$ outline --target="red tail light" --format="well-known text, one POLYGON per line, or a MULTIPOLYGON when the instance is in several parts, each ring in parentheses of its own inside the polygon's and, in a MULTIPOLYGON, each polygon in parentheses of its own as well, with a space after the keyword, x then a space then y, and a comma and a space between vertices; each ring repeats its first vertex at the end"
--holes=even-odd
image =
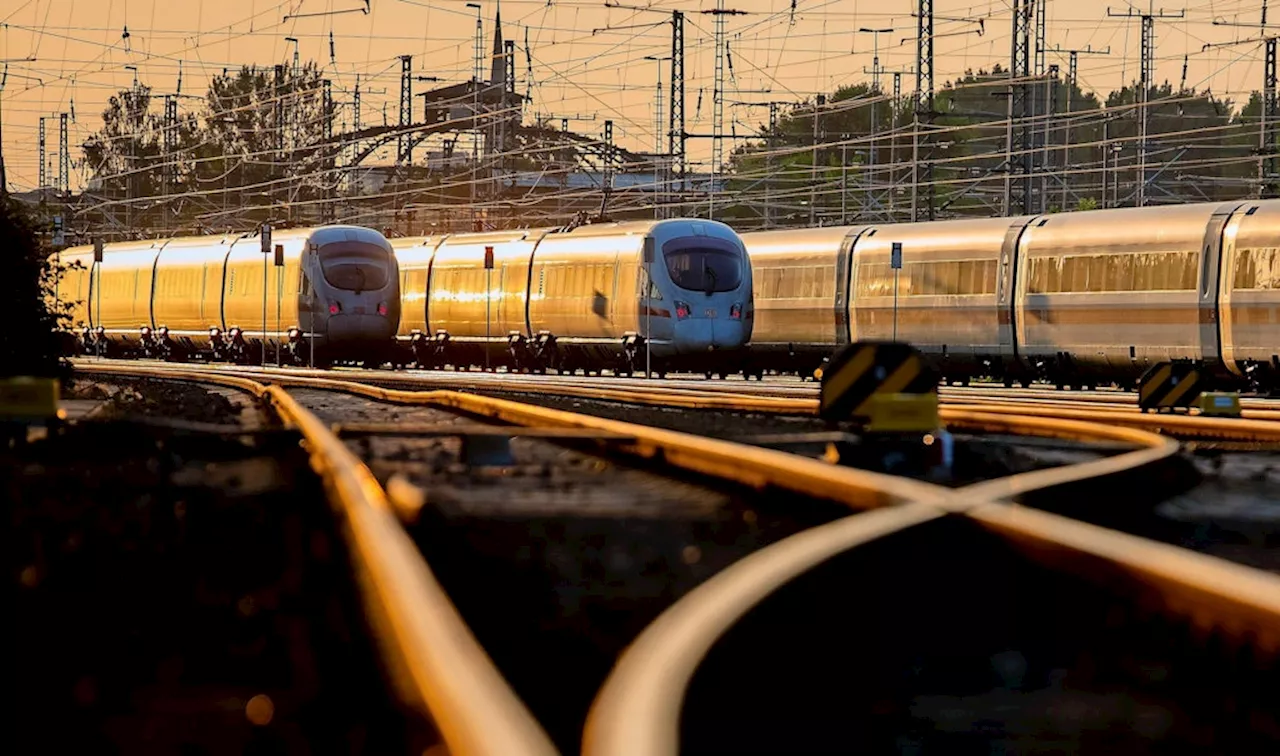
POLYGON ((733 304, 730 309, 730 318, 736 320, 741 319, 742 315, 742 308, 741 304, 733 304))
POLYGON ((378 314, 382 316, 386 316, 388 312, 388 308, 386 303, 379 303, 377 310, 378 314))
POLYGON ((338 314, 341 309, 339 303, 333 303, 329 305, 328 311, 330 315, 334 315, 338 314))
POLYGON ((684 319, 690 317, 691 313, 691 307, 686 303, 677 300, 675 303, 676 314, 678 319, 684 319))

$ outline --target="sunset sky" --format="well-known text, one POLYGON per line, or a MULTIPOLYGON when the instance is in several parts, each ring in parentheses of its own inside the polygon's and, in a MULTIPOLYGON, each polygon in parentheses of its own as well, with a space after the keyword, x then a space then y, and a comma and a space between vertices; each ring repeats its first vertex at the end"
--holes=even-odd
MULTIPOLYGON (((38 180, 37 128, 39 116, 74 111, 71 138, 73 161, 81 158, 76 146, 101 125, 101 112, 109 95, 132 84, 134 74, 158 94, 175 93, 181 65, 183 110, 200 110, 210 76, 247 64, 269 65, 291 61, 297 37, 302 60, 317 60, 333 83, 340 125, 351 120, 350 93, 359 74, 363 92, 363 122, 370 124, 397 118, 399 55, 412 54, 415 73, 457 82, 469 78, 474 53, 476 12, 462 0, 373 0, 367 16, 359 0, 0 0, 0 58, 8 62, 8 78, 3 93, 3 149, 12 190, 30 190, 38 180)), ((710 134, 714 54, 713 17, 696 12, 716 6, 706 0, 640 1, 610 0, 628 7, 607 9, 603 0, 502 0, 503 34, 517 45, 517 91, 532 93, 525 120, 537 114, 585 117, 569 125, 575 131, 598 135, 606 118, 615 121, 615 140, 631 149, 654 149, 653 89, 660 65, 665 88, 670 65, 644 58, 670 55, 670 10, 686 10, 688 130, 710 134), (635 11, 641 5, 661 12, 635 11)), ((726 77, 726 133, 750 134, 767 116, 767 109, 742 104, 802 100, 869 77, 875 35, 856 32, 863 27, 895 29, 879 35, 880 63, 887 70, 911 71, 915 55, 915 3, 908 0, 797 0, 793 11, 791 0, 725 0, 725 7, 749 12, 726 20, 733 69, 726 77)), ((1260 2, 1193 2, 1162 6, 1167 13, 1186 17, 1157 20, 1158 80, 1180 81, 1184 54, 1190 53, 1186 84, 1243 102, 1262 77, 1262 45, 1246 44, 1200 51, 1205 43, 1257 38, 1260 30, 1212 24, 1212 20, 1258 24, 1260 2)), ((1105 91, 1136 78, 1139 20, 1107 17, 1132 7, 1122 2, 1050 0, 1047 10, 1048 47, 1110 49, 1111 55, 1080 58, 1082 87, 1105 91)), ((1009 3, 937 1, 936 85, 968 69, 1008 63, 1009 3), (984 27, 956 19, 983 18, 984 27)), ((492 45, 495 0, 481 0, 486 57, 492 45)), ((690 141, 691 158, 704 161, 711 151, 708 139, 690 141)), ((50 161, 57 150, 57 120, 48 123, 50 161)), ((80 165, 72 169, 72 189, 80 187, 85 173, 80 165)), ((903 94, 914 87, 914 74, 903 75, 903 94)), ((1046 61, 1066 67, 1066 57, 1050 54, 1046 61)), ((415 92, 434 85, 415 82, 415 92)))

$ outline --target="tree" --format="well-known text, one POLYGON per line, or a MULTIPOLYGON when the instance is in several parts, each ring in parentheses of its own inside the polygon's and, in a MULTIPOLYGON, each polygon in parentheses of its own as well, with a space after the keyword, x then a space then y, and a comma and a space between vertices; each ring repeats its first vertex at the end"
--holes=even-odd
POLYGON ((293 201, 320 197, 337 180, 323 171, 324 159, 331 154, 323 148, 325 121, 321 73, 313 61, 299 69, 279 65, 272 70, 249 66, 215 77, 209 87, 203 120, 207 135, 200 162, 202 179, 212 184, 210 188, 241 189, 236 201, 263 208, 246 215, 258 220, 278 220, 293 201))
POLYGON ((134 232, 145 232, 152 224, 166 228, 183 215, 184 192, 192 187, 195 168, 195 148, 202 138, 195 115, 179 116, 174 123, 167 123, 164 114, 153 112, 153 95, 150 87, 138 85, 111 96, 103 115, 103 127, 87 139, 82 148, 92 173, 90 191, 100 194, 106 201, 124 202, 124 213, 111 213, 117 222, 121 220, 134 232))
POLYGON ((5 275, 0 277, 0 321, 6 325, 0 332, 0 376, 66 377, 70 365, 61 359, 58 330, 69 317, 69 305, 53 306, 50 299, 59 272, 49 259, 48 252, 39 245, 36 227, 25 207, 7 194, 0 194, 0 250, 4 250, 5 275))

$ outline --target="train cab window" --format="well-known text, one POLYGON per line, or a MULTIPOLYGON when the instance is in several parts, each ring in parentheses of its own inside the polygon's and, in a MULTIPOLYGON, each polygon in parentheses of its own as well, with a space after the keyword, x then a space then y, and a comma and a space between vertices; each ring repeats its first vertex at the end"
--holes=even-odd
POLYGON ((677 240, 664 245, 663 255, 672 282, 681 289, 711 293, 732 291, 740 285, 742 280, 743 257, 740 251, 725 241, 721 247, 714 239, 702 237, 697 239, 677 240))
POLYGON ((326 282, 337 289, 357 292, 377 290, 387 286, 390 253, 376 245, 353 242, 340 242, 324 245, 318 253, 321 269, 326 282))
POLYGON ((655 301, 661 301, 664 299, 655 282, 651 281, 649 283, 649 289, 648 298, 655 301))

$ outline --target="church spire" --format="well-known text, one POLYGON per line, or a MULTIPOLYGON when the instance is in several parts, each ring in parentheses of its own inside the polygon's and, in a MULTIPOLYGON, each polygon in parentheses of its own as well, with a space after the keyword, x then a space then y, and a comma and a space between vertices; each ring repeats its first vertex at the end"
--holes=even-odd
POLYGON ((505 54, 500 12, 500 0, 497 0, 495 15, 495 26, 492 51, 490 85, 506 85, 505 81, 507 68, 505 60, 505 54))

